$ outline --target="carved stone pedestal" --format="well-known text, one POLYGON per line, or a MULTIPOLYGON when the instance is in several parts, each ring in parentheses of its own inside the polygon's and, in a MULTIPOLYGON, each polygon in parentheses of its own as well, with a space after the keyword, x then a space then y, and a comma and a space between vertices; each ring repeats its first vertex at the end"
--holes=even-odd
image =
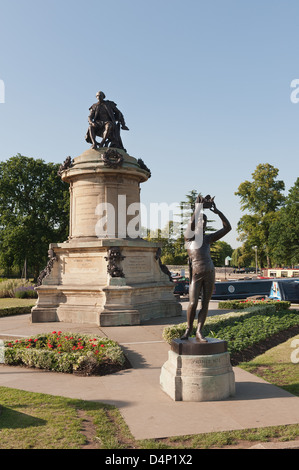
POLYGON ((160 377, 160 383, 162 390, 170 396, 174 401, 192 401, 190 402, 223 400, 235 394, 235 384, 234 373, 231 366, 229 353, 227 351, 227 342, 216 339, 209 338, 207 343, 200 342, 193 338, 186 340, 173 340, 171 344, 171 348, 168 359, 162 367, 160 377))
POLYGON ((148 242, 137 236, 140 219, 139 207, 140 199, 140 184, 149 178, 150 173, 143 163, 130 156, 122 150, 102 149, 98 150, 90 149, 75 159, 73 163, 61 170, 61 178, 70 185, 70 236, 66 242, 50 245, 52 256, 41 285, 37 287, 38 299, 36 306, 32 310, 32 322, 62 321, 66 322, 87 323, 104 326, 135 325, 152 318, 175 316, 181 314, 181 306, 176 300, 173 293, 174 287, 167 274, 162 271, 158 254, 159 244, 148 242))

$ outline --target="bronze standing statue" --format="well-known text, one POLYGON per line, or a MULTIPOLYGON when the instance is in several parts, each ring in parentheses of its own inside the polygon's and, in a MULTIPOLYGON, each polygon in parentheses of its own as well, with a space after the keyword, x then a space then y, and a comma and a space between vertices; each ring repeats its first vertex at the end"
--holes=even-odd
POLYGON ((113 147, 125 150, 120 135, 120 128, 124 130, 129 130, 125 123, 123 114, 118 110, 117 105, 113 101, 105 100, 105 95, 101 90, 96 95, 98 102, 92 105, 89 109, 90 113, 88 118, 89 126, 85 139, 87 142, 92 144, 92 148, 95 149, 98 147, 113 147), (97 135, 103 138, 99 144, 96 140, 97 135))
POLYGON ((213 199, 208 196, 204 199, 199 195, 196 201, 198 208, 198 203, 203 203, 203 208, 210 208, 210 210, 219 216, 223 224, 223 228, 215 232, 205 233, 207 217, 204 213, 202 218, 197 215, 195 210, 193 214, 189 225, 185 234, 185 238, 187 246, 187 250, 189 258, 190 274, 189 301, 187 312, 187 328, 181 339, 188 339, 192 331, 199 298, 201 294, 201 309, 198 315, 198 323, 196 333, 197 341, 207 342, 206 338, 202 335, 202 330, 207 316, 209 303, 213 292, 215 281, 215 268, 210 253, 210 245, 224 236, 231 230, 231 225, 222 212, 217 209, 213 199), (196 233, 196 223, 204 225, 198 229, 203 228, 202 243, 196 243, 194 237, 190 238, 190 234, 196 233))

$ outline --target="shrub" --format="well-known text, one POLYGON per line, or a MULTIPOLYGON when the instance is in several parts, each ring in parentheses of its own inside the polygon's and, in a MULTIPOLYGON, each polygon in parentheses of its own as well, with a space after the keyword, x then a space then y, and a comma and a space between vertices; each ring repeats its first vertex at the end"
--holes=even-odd
POLYGON ((23 289, 33 290, 33 286, 30 282, 23 279, 8 279, 0 283, 0 298, 15 297, 15 293, 22 290, 23 289))
POLYGON ((34 286, 22 286, 18 288, 17 288, 14 293, 14 297, 17 298, 23 299, 26 298, 37 298, 38 296, 37 292, 34 290, 34 286))
POLYGON ((265 300, 253 300, 247 299, 245 300, 231 300, 219 301, 218 306, 219 308, 228 309, 247 309, 248 307, 255 306, 274 305, 277 311, 280 310, 285 310, 291 307, 291 302, 287 301, 265 300))
POLYGON ((33 305, 22 307, 12 307, 0 309, 0 317, 10 316, 17 315, 27 314, 31 313, 31 310, 34 305, 33 303, 33 305))
MULTIPOLYGON (((237 312, 233 312, 207 317, 205 324, 205 329, 209 326, 213 326, 218 325, 218 327, 223 326, 229 326, 234 324, 242 318, 246 316, 250 316, 258 314, 266 314, 270 312, 274 312, 276 308, 272 305, 263 305, 257 310, 257 306, 250 307, 245 311, 237 312)), ((171 343, 172 339, 179 338, 185 331, 187 327, 187 323, 180 323, 182 324, 172 325, 164 328, 162 335, 164 340, 169 343, 171 343)), ((193 327, 193 336, 196 332, 196 321, 193 327)))
MULTIPOLYGON (((245 312, 243 311, 208 317, 203 329, 203 334, 208 337, 215 337, 227 341, 228 345, 228 351, 231 353, 241 351, 250 346, 268 338, 281 331, 287 330, 288 328, 299 325, 299 312, 295 310, 276 311, 274 304, 257 307, 252 307, 245 312)), ((163 338, 170 343, 172 339, 180 337, 186 329, 186 323, 165 328, 163 332, 163 338)), ((196 326, 193 327, 193 334, 195 334, 196 326)))
POLYGON ((125 362, 125 357, 119 345, 111 339, 92 336, 69 333, 65 333, 53 331, 52 333, 44 334, 18 340, 13 342, 5 341, 5 363, 11 365, 22 365, 59 372, 72 373, 76 371, 83 371, 87 367, 91 370, 101 374, 101 367, 104 371, 107 365, 120 368, 124 366, 125 362))

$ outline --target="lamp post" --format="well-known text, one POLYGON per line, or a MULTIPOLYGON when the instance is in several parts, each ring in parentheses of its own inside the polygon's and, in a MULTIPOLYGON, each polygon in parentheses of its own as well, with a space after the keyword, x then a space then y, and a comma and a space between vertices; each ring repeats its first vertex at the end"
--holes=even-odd
POLYGON ((254 248, 255 252, 255 257, 256 271, 256 276, 258 273, 258 268, 257 253, 257 246, 252 247, 254 248))

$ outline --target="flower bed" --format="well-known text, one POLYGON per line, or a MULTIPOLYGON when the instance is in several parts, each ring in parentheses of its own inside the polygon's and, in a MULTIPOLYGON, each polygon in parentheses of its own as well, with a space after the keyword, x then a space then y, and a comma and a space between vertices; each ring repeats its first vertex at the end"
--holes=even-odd
MULTIPOLYGON (((244 310, 235 312, 231 312, 224 314, 208 316, 205 323, 204 331, 207 336, 207 331, 214 332, 209 334, 215 335, 216 330, 222 327, 228 327, 233 325, 242 320, 243 318, 252 316, 257 314, 262 315, 270 313, 275 311, 275 306, 271 305, 263 305, 258 308, 258 310, 256 306, 248 307, 246 311, 244 310)), ((179 323, 181 324, 172 325, 164 328, 162 335, 166 342, 171 343, 172 339, 178 338, 183 335, 187 327, 187 323, 179 323)), ((193 328, 192 336, 195 336, 197 324, 195 320, 193 328)))
POLYGON ((124 369, 126 365, 126 359, 119 345, 115 342, 107 338, 103 338, 95 336, 69 333, 65 333, 53 331, 52 333, 38 335, 13 341, 5 341, 5 363, 9 365, 22 365, 59 372, 72 373, 76 373, 84 375, 102 375, 124 369))
MULTIPOLYGON (((264 305, 262 306, 249 307, 247 311, 233 312, 215 316, 208 317, 203 329, 203 334, 208 337, 215 337, 227 341, 228 345, 228 350, 231 354, 235 354, 250 348, 284 331, 291 329, 294 331, 298 327, 299 332, 299 312, 295 310, 276 311, 275 305, 264 305)), ((187 326, 186 323, 166 327, 163 332, 163 338, 170 344, 172 339, 179 338, 184 332, 187 326)), ((193 337, 195 334, 197 325, 195 324, 193 330, 193 337)))

